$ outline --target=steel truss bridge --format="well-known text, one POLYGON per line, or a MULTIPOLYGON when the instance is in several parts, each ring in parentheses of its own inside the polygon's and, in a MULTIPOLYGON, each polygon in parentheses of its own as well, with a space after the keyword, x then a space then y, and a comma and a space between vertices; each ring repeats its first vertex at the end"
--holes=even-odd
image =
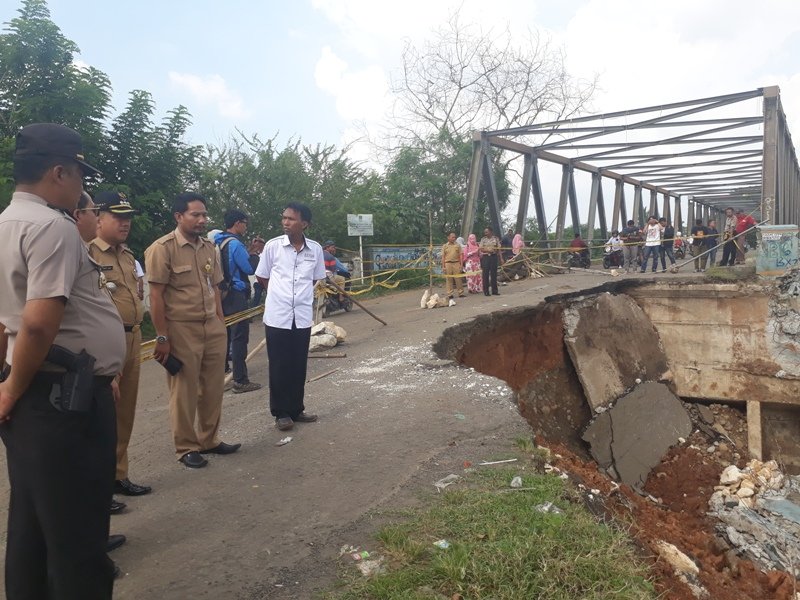
POLYGON ((649 215, 663 216, 673 223, 677 231, 701 217, 705 223, 712 218, 719 220, 726 207, 740 209, 769 224, 800 224, 800 170, 780 99, 779 87, 773 86, 745 92, 494 131, 473 132, 473 152, 461 232, 465 239, 473 228, 479 196, 485 194, 494 231, 501 232, 500 211, 492 166, 494 160, 506 152, 516 153, 524 158, 516 230, 523 233, 532 198, 541 246, 547 247, 549 223, 545 210, 539 166, 541 160, 561 166, 561 183, 555 226, 556 240, 562 240, 568 212, 574 231, 581 231, 580 207, 576 184, 576 173, 588 173, 588 242, 598 226, 604 239, 630 219, 642 226, 649 215), (613 198, 604 196, 603 186, 613 186, 613 198), (645 196, 649 192, 649 203, 645 210, 645 196), (681 214, 685 204, 688 214, 681 214))

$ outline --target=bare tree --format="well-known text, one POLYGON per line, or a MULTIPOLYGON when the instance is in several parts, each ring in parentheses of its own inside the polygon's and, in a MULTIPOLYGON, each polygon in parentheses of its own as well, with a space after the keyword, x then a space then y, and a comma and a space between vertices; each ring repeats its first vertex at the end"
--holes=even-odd
POLYGON ((396 98, 391 118, 393 145, 418 145, 424 148, 430 136, 445 134, 464 141, 472 129, 493 130, 532 124, 536 121, 568 118, 584 109, 594 92, 596 80, 585 81, 575 80, 566 70, 564 49, 554 46, 549 38, 532 29, 522 38, 512 36, 508 25, 502 32, 484 31, 479 25, 462 25, 456 11, 445 25, 435 30, 433 38, 418 47, 408 42, 402 56, 402 70, 390 85, 396 98))

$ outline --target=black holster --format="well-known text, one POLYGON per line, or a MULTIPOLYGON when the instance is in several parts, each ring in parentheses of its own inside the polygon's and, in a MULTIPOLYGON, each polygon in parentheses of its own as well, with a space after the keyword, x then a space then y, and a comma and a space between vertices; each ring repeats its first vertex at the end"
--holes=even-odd
POLYGON ((91 409, 94 393, 94 370, 95 358, 83 350, 77 354, 63 347, 54 344, 50 349, 45 360, 54 365, 62 367, 66 370, 60 381, 52 384, 49 400, 53 407, 62 412, 85 412, 91 409))

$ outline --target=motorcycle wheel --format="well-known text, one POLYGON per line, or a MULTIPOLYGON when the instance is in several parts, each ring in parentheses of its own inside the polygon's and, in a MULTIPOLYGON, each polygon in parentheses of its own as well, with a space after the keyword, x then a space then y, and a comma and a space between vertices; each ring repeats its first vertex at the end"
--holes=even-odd
POLYGON ((351 312, 353 308, 353 304, 352 301, 347 301, 344 306, 345 313, 346 312, 351 312))
POLYGON ((610 257, 604 255, 603 260, 603 269, 607 269, 611 268, 611 262, 610 257))

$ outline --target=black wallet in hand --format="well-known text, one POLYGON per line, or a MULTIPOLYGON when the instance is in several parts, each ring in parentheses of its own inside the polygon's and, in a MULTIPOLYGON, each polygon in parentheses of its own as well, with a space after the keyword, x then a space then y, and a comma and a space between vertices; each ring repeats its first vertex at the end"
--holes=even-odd
POLYGON ((166 361, 161 365, 167 370, 169 374, 173 376, 177 374, 181 369, 183 365, 182 361, 181 361, 171 353, 168 356, 166 361))

